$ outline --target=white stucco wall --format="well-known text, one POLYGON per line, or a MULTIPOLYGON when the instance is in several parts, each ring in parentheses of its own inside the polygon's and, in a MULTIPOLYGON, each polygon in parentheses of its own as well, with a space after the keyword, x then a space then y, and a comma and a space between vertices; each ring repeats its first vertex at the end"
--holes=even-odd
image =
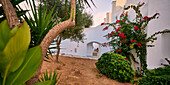
MULTIPOLYGON (((86 28, 86 31, 83 32, 86 34, 85 38, 84 43, 80 42, 79 43, 72 41, 71 41, 68 39, 61 42, 62 43, 61 45, 61 49, 62 47, 60 54, 64 54, 63 53, 66 55, 72 56, 83 57, 92 56, 93 50, 92 51, 92 46, 90 45, 93 45, 88 43, 95 42, 96 42, 100 44, 100 45, 106 42, 108 42, 108 40, 103 36, 105 35, 112 31, 114 29, 111 27, 107 29, 109 30, 103 31, 104 26, 105 27, 107 26, 105 25, 102 26, 100 25, 92 28, 86 28), (77 51, 77 52, 74 51, 76 47, 77 51), (89 49, 91 50, 86 50, 89 49)), ((99 51, 99 53, 100 51, 99 56, 102 56, 100 55, 106 52, 109 52, 110 50, 110 48, 108 47, 100 47, 99 51)))
MULTIPOLYGON (((148 31, 148 36, 149 36, 158 31, 162 31, 166 29, 170 29, 170 16, 169 18, 170 12, 170 0, 149 0, 148 13, 149 17, 150 16, 157 12, 160 13, 160 17, 157 19, 153 20, 149 23, 147 33, 148 31)), ((166 56, 163 56, 170 52, 169 48, 166 51, 162 52, 162 49, 165 49, 165 46, 162 46, 163 43, 168 43, 169 41, 170 40, 164 41, 162 40, 166 40, 163 38, 165 38, 169 39, 170 37, 170 36, 162 35, 157 35, 157 40, 152 44, 156 46, 155 47, 149 48, 147 48, 147 60, 148 68, 153 69, 151 68, 155 68, 161 66, 161 62, 163 61, 162 58, 166 56)), ((167 55, 166 57, 169 57, 170 59, 170 54, 169 56, 167 55)), ((170 44, 165 45, 169 47, 169 45, 170 44)))

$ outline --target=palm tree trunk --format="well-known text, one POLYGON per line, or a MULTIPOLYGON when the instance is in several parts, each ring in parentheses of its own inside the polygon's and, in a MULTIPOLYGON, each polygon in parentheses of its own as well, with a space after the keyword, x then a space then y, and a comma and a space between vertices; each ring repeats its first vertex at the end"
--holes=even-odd
POLYGON ((12 28, 18 25, 19 24, 19 20, 17 16, 16 10, 15 9, 10 1, 11 0, 0 0, 1 3, 6 16, 8 23, 10 27, 11 28, 12 28))
POLYGON ((58 24, 53 27, 46 35, 42 41, 40 45, 42 48, 42 54, 41 63, 37 71, 32 78, 28 81, 27 81, 26 85, 27 84, 31 85, 36 83, 38 82, 38 78, 41 72, 41 69, 44 58, 49 47, 52 42, 53 42, 54 38, 57 38, 55 37, 64 30, 71 27, 75 26, 75 17, 76 9, 75 5, 76 1, 75 0, 71 0, 71 12, 70 17, 69 19, 58 24))

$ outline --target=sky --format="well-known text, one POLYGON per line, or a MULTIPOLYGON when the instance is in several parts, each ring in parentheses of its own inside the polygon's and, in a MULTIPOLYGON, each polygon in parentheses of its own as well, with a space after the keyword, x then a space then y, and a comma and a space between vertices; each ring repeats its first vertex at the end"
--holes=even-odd
MULTIPOLYGON (((93 16, 93 26, 91 27, 94 27, 101 24, 103 21, 104 23, 104 19, 106 16, 106 12, 110 12, 112 7, 112 1, 114 0, 93 0, 94 4, 95 2, 96 7, 92 5, 91 0, 88 0, 88 1, 90 4, 92 9, 91 9, 88 7, 87 6, 85 10, 87 13, 91 13, 93 16)), ((25 6, 23 2, 21 5, 21 7, 25 9, 25 6)))
POLYGON ((91 13, 93 16, 93 26, 95 26, 100 25, 103 21, 104 23, 104 18, 106 17, 106 13, 111 11, 112 5, 112 1, 114 0, 93 0, 96 6, 96 7, 93 6, 90 1, 92 0, 88 0, 92 7, 92 11, 90 8, 87 8, 86 11, 87 13, 91 13))

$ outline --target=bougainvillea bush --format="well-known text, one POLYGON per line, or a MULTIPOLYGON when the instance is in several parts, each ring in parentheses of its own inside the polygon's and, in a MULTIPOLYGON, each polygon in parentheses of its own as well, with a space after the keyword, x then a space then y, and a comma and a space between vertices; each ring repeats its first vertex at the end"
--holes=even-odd
POLYGON ((131 66, 130 62, 127 59, 126 61, 126 57, 123 56, 118 54, 112 53, 105 53, 98 59, 98 63, 97 61, 96 66, 100 72, 101 73, 105 75, 109 78, 117 80, 120 82, 129 82, 134 79, 135 73, 131 66))
POLYGON ((153 42, 158 38, 154 36, 157 34, 164 33, 168 32, 166 31, 161 31, 157 32, 149 37, 147 39, 147 34, 145 31, 146 28, 148 24, 151 20, 159 17, 159 13, 155 13, 154 15, 150 17, 146 16, 143 16, 140 11, 140 8, 145 4, 143 3, 139 3, 137 6, 133 5, 129 6, 125 8, 124 7, 124 12, 117 18, 116 22, 112 23, 103 23, 100 25, 108 25, 103 30, 103 31, 108 29, 110 25, 111 26, 115 28, 113 30, 112 32, 107 34, 105 37, 111 41, 107 43, 102 44, 104 45, 102 46, 106 46, 108 45, 112 47, 113 49, 113 53, 121 54, 122 55, 127 57, 130 62, 132 62, 139 63, 141 68, 138 71, 139 74, 143 74, 147 66, 146 61, 146 47, 153 47, 153 45, 149 45, 145 43, 150 42, 154 43, 153 42), (131 8, 135 11, 136 15, 134 19, 131 22, 128 17, 128 11, 125 11, 129 9, 131 8), (139 57, 140 63, 136 61, 134 56, 131 51, 134 50, 135 50, 137 54, 137 57, 139 57))

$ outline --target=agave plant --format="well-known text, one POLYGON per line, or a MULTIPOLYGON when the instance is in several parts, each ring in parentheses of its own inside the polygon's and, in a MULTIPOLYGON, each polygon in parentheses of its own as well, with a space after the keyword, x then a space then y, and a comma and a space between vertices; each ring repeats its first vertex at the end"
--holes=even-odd
MULTIPOLYGON (((39 4, 38 10, 37 7, 35 4, 35 1, 33 0, 31 4, 31 0, 26 0, 27 5, 30 6, 31 10, 28 10, 32 12, 28 12, 28 15, 26 15, 25 13, 24 18, 26 22, 27 22, 31 29, 31 42, 30 47, 38 46, 41 42, 50 29, 56 24, 55 21, 54 19, 53 21, 54 14, 55 16, 53 9, 54 11, 55 6, 48 14, 47 11, 47 7, 42 8, 42 6, 41 8, 42 4, 39 4)), ((21 7, 20 10, 22 10, 21 7)))
POLYGON ((39 82, 47 81, 51 80, 54 81, 50 84, 52 85, 56 85, 57 84, 58 85, 60 81, 59 81, 61 74, 59 75, 60 74, 56 73, 56 69, 52 75, 52 72, 50 71, 49 75, 46 69, 46 74, 45 72, 43 76, 42 74, 40 79, 39 77, 39 82))

